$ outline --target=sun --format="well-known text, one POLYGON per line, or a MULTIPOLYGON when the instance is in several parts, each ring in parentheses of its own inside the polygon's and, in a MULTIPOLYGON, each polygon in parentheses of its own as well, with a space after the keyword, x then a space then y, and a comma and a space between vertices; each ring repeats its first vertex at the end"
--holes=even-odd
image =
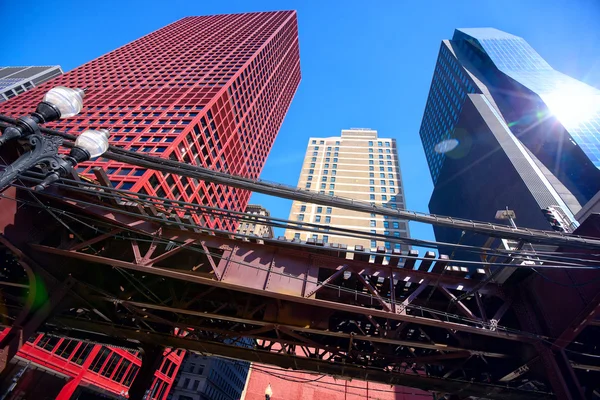
POLYGON ((588 120, 600 111, 600 92, 594 90, 577 84, 563 84, 550 93, 540 95, 547 106, 550 112, 567 128, 576 126, 588 120))

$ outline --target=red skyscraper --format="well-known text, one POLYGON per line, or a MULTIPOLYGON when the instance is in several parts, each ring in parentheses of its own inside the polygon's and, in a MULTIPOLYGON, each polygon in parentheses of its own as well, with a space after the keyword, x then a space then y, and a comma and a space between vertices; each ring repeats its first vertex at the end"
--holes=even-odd
MULTIPOLYGON (((87 87, 84 110, 78 115, 51 126, 75 134, 89 128, 112 128, 111 144, 132 150, 251 178, 258 178, 300 80, 300 70, 296 12, 283 11, 184 18, 77 68, 1 105, 0 113, 17 116, 33 111, 45 92, 54 86, 87 87)), ((136 371, 137 358, 122 350, 90 347, 81 358, 77 353, 82 344, 59 341, 41 335, 22 349, 19 355, 72 378, 72 385, 77 380, 100 387, 112 393, 120 393, 130 385, 136 371)), ((91 168, 98 166, 103 168, 116 188, 241 211, 246 208, 250 192, 157 172, 103 159, 80 164, 78 171, 92 177, 91 168)), ((183 356, 172 352, 168 359, 175 367, 165 361, 153 385, 152 399, 164 399, 183 356)), ((196 222, 212 228, 234 230, 234 222, 195 215, 196 222)))
MULTIPOLYGON (((300 80, 300 72, 296 12, 283 11, 184 18, 77 68, 1 105, 0 112, 14 116, 33 111, 47 89, 58 85, 87 88, 84 110, 78 116, 61 121, 53 127, 76 133, 88 128, 112 127, 111 144, 133 150, 252 178, 258 177, 300 80)), ((91 167, 100 166, 105 169, 115 187, 143 193, 244 211, 250 192, 146 170, 99 158, 80 167, 78 171, 89 175, 91 167)), ((199 221, 211 227, 234 230, 233 222, 212 220, 199 221)))

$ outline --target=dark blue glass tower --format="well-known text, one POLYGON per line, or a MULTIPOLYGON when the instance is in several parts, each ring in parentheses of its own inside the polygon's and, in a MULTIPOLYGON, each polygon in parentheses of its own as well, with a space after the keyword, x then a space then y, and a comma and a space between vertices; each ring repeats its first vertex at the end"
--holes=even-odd
MULTIPOLYGON (((421 137, 434 185, 429 207, 431 213, 496 223, 496 211, 508 208, 516 212, 518 226, 539 229, 552 229, 540 210, 550 207, 562 210, 567 221, 575 221, 574 216, 600 189, 600 91, 555 70, 521 38, 492 28, 457 29, 452 39, 442 42, 420 130, 421 137)), ((436 239, 440 242, 484 245, 485 238, 466 235, 455 229, 435 227, 436 239)), ((449 246, 439 251, 461 259, 473 259, 477 257, 449 246)))
MULTIPOLYGON (((421 127, 420 134, 434 184, 438 187, 446 160, 450 158, 457 160, 468 158, 474 140, 479 140, 482 133, 467 129, 456 129, 463 114, 463 108, 470 95, 480 96, 489 108, 508 129, 506 140, 516 139, 523 157, 531 159, 530 171, 524 172, 525 166, 521 166, 521 175, 539 175, 539 184, 545 187, 548 202, 561 206, 569 214, 574 214, 600 190, 600 91, 555 70, 522 38, 491 28, 456 29, 452 40, 444 40, 441 46, 421 127)), ((462 168, 470 168, 464 161, 462 168)))

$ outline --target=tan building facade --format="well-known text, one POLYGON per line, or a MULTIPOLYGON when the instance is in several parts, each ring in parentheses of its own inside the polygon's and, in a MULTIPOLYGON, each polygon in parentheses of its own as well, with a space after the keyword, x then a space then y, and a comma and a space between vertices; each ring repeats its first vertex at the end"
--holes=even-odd
MULTIPOLYGON (((339 197, 354 199, 381 206, 397 209, 405 209, 405 201, 400 168, 395 139, 379 138, 376 130, 358 128, 341 131, 341 136, 322 138, 310 137, 298 184, 299 188, 339 197)), ((409 237, 409 229, 407 221, 370 214, 294 201, 289 216, 290 220, 356 230, 369 233, 385 234, 394 237, 409 237)), ((332 243, 341 243, 350 246, 361 245, 368 250, 384 245, 387 249, 400 248, 406 251, 408 246, 381 240, 350 238, 334 233, 317 234, 287 228, 285 236, 288 240, 297 239, 305 241, 311 238, 332 243)))
POLYGON ((269 238, 273 238, 274 236, 273 227, 260 222, 255 219, 261 216, 270 216, 270 212, 262 206, 249 204, 246 208, 246 213, 250 213, 256 215, 256 218, 252 218, 252 221, 246 221, 240 222, 236 231, 238 233, 246 235, 253 235, 258 237, 269 238))

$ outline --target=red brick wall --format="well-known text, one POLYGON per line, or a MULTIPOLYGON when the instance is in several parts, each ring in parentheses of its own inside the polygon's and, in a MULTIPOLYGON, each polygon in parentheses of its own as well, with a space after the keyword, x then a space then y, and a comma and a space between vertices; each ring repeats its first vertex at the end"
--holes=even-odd
POLYGON ((361 399, 384 400, 417 400, 432 399, 432 394, 417 389, 373 383, 356 380, 348 381, 327 376, 312 382, 306 382, 319 378, 321 375, 316 375, 286 370, 274 367, 258 364, 253 364, 250 370, 250 374, 246 390, 241 400, 265 400, 265 388, 270 384, 273 391, 272 400, 357 400, 361 399))

